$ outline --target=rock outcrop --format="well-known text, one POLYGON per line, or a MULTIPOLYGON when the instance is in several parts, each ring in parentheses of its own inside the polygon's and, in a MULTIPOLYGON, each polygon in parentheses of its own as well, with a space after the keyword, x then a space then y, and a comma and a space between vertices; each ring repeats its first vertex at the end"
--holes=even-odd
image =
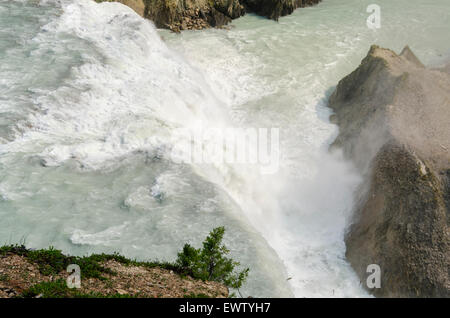
POLYGON ((310 6, 318 3, 322 0, 240 0, 248 9, 250 11, 273 20, 278 20, 279 17, 291 14, 295 9, 302 7, 310 6))
POLYGON ((281 16, 291 14, 296 8, 308 6, 320 2, 320 0, 94 0, 100 2, 109 1, 107 2, 117 1, 130 7, 140 15, 153 21, 158 28, 166 28, 176 32, 189 29, 202 29, 212 27, 222 27, 228 24, 233 19, 243 16, 247 12, 254 12, 260 15, 276 20, 281 16))
POLYGON ((217 0, 213 1, 209 0, 146 0, 146 11, 144 16, 154 22, 157 27, 162 28, 167 28, 178 33, 180 30, 195 29, 201 29, 211 27, 221 27, 227 24, 233 19, 245 14, 244 7, 240 5, 238 0, 217 0))
POLYGON ((167 268, 167 264, 149 263, 132 261, 116 254, 100 254, 77 258, 65 255, 56 249, 33 250, 34 255, 30 256, 31 251, 22 246, 0 246, 0 298, 115 298, 119 297, 134 298, 169 298, 198 297, 225 298, 229 296, 228 287, 221 283, 194 279, 173 269, 167 268), (67 260, 73 261, 81 267, 81 277, 80 288, 69 289, 66 283, 69 275, 66 269, 67 260))
POLYGON ((358 196, 353 222, 346 235, 347 257, 365 286, 367 276, 366 269, 369 264, 378 264, 381 269, 381 288, 371 290, 375 296, 388 297, 450 297, 450 235, 449 230, 450 190, 450 76, 447 68, 437 69, 426 69, 407 46, 399 56, 390 50, 372 46, 367 56, 356 70, 339 82, 337 88, 330 98, 329 105, 335 112, 332 119, 339 125, 340 133, 332 146, 342 148, 346 156, 351 158, 367 179, 358 196))

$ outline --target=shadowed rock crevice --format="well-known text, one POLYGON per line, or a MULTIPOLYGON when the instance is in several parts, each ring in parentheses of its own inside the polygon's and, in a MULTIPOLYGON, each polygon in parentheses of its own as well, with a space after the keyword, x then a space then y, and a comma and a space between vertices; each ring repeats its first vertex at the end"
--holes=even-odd
POLYGON ((292 13, 296 9, 302 7, 310 6, 318 3, 322 0, 240 0, 248 9, 248 10, 257 14, 277 21, 280 17, 288 15, 292 13))

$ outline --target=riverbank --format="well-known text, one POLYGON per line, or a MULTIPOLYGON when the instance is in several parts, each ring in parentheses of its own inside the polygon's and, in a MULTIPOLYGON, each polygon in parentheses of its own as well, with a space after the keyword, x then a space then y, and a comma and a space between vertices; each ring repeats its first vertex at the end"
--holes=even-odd
POLYGON ((85 257, 76 257, 64 255, 61 251, 50 248, 48 249, 34 250, 28 249, 23 246, 1 246, 0 251, 0 298, 157 298, 210 297, 219 298, 228 297, 228 288, 221 283, 197 280, 183 274, 180 268, 173 264, 158 262, 138 262, 116 254, 96 254, 85 257), (81 281, 80 288, 69 288, 67 284, 67 278, 72 274, 67 272, 67 267, 71 264, 76 264, 80 267, 81 281))

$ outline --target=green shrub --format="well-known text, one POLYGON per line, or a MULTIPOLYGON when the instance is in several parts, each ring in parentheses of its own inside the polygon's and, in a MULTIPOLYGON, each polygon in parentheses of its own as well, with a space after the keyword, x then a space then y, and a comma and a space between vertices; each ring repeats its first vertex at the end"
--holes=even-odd
POLYGON ((21 294, 21 297, 26 298, 32 298, 38 296, 38 295, 43 298, 67 298, 71 296, 71 290, 67 287, 66 282, 62 279, 51 282, 42 282, 32 286, 21 294))
POLYGON ((239 289, 245 281, 248 275, 249 269, 247 268, 236 274, 234 269, 241 264, 225 256, 230 252, 222 243, 225 227, 219 227, 212 230, 203 243, 203 249, 197 249, 188 244, 185 244, 182 251, 178 254, 176 265, 182 269, 184 273, 198 279, 220 282, 230 287, 239 289))

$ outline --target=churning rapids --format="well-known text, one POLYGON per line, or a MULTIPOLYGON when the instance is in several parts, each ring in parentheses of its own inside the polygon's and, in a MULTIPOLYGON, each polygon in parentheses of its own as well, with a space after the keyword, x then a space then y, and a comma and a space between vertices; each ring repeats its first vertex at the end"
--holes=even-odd
POLYGON ((366 26, 368 0, 328 0, 315 7, 298 10, 278 23, 250 15, 234 21, 230 30, 187 31, 179 35, 155 29, 151 22, 140 17, 127 7, 116 3, 98 4, 91 0, 55 1, 0 1, 0 243, 21 243, 37 248, 52 245, 68 253, 79 255, 96 252, 118 252, 137 259, 174 260, 178 250, 187 240, 197 246, 213 227, 224 225, 227 230, 225 243, 232 249, 232 257, 252 269, 242 294, 255 296, 340 297, 367 295, 345 258, 344 232, 351 216, 352 194, 362 179, 351 165, 327 150, 338 130, 328 119, 327 97, 338 80, 355 68, 373 43, 398 50, 408 43, 426 65, 439 64, 450 56, 449 25, 449 0, 436 0, 431 3, 417 0, 378 0, 382 13, 382 29, 372 30, 366 26), (280 127, 280 167, 276 174, 261 175, 257 166, 230 164, 176 164, 166 155, 174 140, 172 132, 178 128, 196 127, 200 124, 209 127, 280 127))

